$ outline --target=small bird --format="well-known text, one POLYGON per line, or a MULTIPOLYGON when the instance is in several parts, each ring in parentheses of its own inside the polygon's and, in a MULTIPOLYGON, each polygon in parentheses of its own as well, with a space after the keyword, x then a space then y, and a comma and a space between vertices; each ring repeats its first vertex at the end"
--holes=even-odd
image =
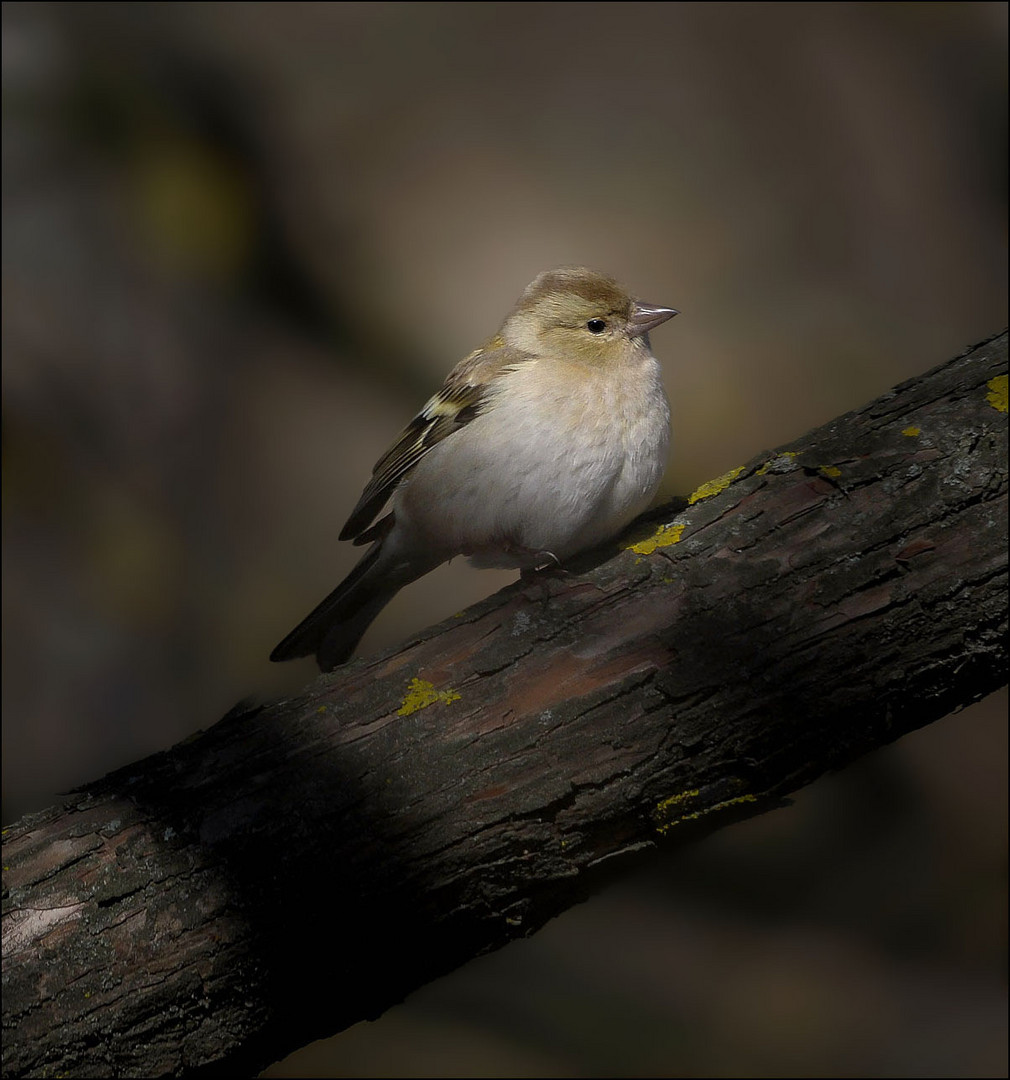
POLYGON ((340 585, 276 646, 269 659, 283 661, 315 654, 321 671, 329 671, 349 657, 374 618, 398 590, 458 554, 475 566, 531 570, 566 560, 614 536, 649 505, 663 476, 669 438, 669 407, 647 333, 679 312, 636 300, 609 277, 579 266, 541 272, 525 290, 495 335, 461 361, 379 461, 339 537, 372 546, 340 585), (388 501, 389 512, 375 520, 388 501))

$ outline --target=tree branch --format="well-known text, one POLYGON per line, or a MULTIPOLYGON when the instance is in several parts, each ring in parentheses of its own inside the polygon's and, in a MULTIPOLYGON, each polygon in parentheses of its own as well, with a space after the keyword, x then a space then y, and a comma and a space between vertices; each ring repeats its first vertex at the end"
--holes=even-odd
POLYGON ((514 585, 389 654, 349 664, 309 685, 297 699, 232 713, 197 738, 118 772, 4 832, 4 1070, 7 1075, 179 1075, 252 1072, 308 1041, 378 1014, 418 986, 475 955, 530 933, 657 843, 677 842, 770 807, 824 772, 981 697, 1006 682, 1007 337, 1005 333, 916 380, 703 488, 685 505, 664 507, 600 563, 514 585))

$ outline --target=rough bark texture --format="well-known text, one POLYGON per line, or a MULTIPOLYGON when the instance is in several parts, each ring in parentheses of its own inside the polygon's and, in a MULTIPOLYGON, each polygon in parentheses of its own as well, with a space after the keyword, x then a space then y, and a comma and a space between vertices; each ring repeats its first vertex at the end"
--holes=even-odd
POLYGON ((248 1074, 308 1041, 380 1012, 418 985, 478 954, 530 933, 645 850, 765 809, 824 772, 991 692, 1006 681, 1007 517, 1006 334, 698 491, 687 505, 665 507, 597 564, 510 587, 396 652, 347 665, 289 701, 233 713, 199 737, 117 773, 4 832, 4 1071, 6 1075, 248 1074))

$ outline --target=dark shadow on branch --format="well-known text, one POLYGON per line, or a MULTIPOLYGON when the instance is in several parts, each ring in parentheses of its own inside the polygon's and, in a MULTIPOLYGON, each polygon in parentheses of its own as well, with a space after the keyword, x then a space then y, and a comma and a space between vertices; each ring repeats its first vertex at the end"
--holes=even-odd
POLYGON ((381 1012, 436 975, 536 928, 663 843, 680 843, 773 806, 820 774, 981 697, 1006 682, 1006 334, 855 411, 653 513, 617 545, 564 572, 518 583, 386 655, 355 661, 307 686, 296 699, 234 713, 189 742, 109 776, 63 804, 8 829, 4 844, 5 1071, 10 1075, 167 1075, 251 1073, 296 1047, 381 1012))

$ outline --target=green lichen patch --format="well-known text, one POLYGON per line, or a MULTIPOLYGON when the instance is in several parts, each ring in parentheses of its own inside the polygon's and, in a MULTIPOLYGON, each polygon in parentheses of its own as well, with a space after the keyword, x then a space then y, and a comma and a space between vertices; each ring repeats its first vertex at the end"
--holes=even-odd
POLYGON ((718 495, 728 487, 740 474, 744 472, 745 466, 739 466, 718 477, 704 483, 689 496, 688 503, 692 505, 704 499, 718 495))
POLYGON ((461 699, 461 694, 454 689, 448 688, 437 691, 432 683, 416 678, 412 678, 402 702, 401 707, 397 711, 397 716, 406 716, 437 703, 447 705, 461 699))
POLYGON ((763 476, 769 473, 777 473, 790 472, 794 470, 798 467, 795 460, 799 456, 798 452, 788 451, 784 451, 760 466, 756 471, 756 475, 763 476))
POLYGON ((657 832, 661 835, 668 835, 676 826, 689 822, 745 804, 758 802, 757 796, 748 793, 728 798, 710 806, 702 806, 692 809, 692 804, 696 803, 701 794, 699 790, 690 790, 670 797, 657 804, 652 813, 657 832))
POLYGON ((639 555, 650 555, 659 549, 671 546, 679 542, 686 527, 684 523, 672 523, 665 525, 660 525, 652 536, 640 541, 627 545, 627 549, 639 555))
POLYGON ((1001 412, 1008 413, 1008 375, 1001 375, 993 378, 987 382, 988 391, 986 399, 991 406, 1001 412))

